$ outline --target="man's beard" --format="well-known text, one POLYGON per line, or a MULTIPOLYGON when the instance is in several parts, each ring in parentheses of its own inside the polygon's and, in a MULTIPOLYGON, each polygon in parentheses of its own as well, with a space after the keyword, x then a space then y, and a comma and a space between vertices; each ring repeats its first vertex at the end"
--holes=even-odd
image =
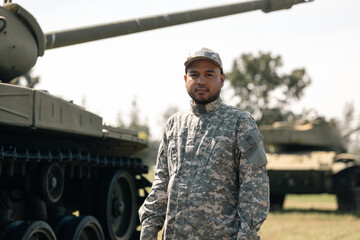
POLYGON ((213 96, 206 100, 199 100, 194 97, 191 94, 190 96, 197 105, 202 104, 204 105, 212 102, 219 98, 220 94, 220 92, 217 94, 216 94, 213 96))

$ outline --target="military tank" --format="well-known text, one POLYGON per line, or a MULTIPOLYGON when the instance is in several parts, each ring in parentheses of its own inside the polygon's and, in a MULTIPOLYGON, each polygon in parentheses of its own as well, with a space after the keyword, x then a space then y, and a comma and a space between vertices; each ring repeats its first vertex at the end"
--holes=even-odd
POLYGON ((322 118, 319 118, 311 121, 300 121, 291 123, 285 122, 276 122, 272 125, 260 126, 260 130, 264 138, 264 143, 269 163, 268 162, 267 168, 270 181, 270 202, 272 209, 278 209, 283 207, 285 196, 287 194, 319 194, 323 193, 336 194, 338 206, 339 210, 360 210, 360 156, 347 153, 347 150, 342 136, 332 121, 326 121, 322 118))
POLYGON ((137 211, 147 194, 146 189, 152 184, 142 175, 147 172, 147 167, 142 164, 142 160, 132 155, 146 147, 146 141, 138 137, 138 132, 104 125, 102 118, 73 103, 54 96, 47 92, 8 84, 13 79, 27 73, 35 64, 38 57, 43 56, 46 50, 138 32, 260 9, 266 12, 289 8, 294 4, 307 2, 302 0, 257 0, 222 6, 150 17, 49 33, 44 34, 36 19, 27 11, 16 3, 6 0, 0 8, 0 186, 0 240, 17 239, 66 240, 93 239, 122 240, 139 238, 139 225, 137 211))

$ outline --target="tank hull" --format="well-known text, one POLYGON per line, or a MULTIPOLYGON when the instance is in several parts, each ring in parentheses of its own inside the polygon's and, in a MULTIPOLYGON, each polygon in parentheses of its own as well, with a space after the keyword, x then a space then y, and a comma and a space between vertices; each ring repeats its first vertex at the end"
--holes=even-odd
POLYGON ((89 231, 98 236, 98 239, 130 239, 138 234, 136 228, 138 224, 137 209, 147 194, 145 188, 152 185, 141 175, 147 172, 147 167, 142 165, 142 160, 131 156, 147 146, 146 141, 137 137, 137 132, 102 125, 102 118, 70 102, 65 101, 46 92, 5 84, 0 85, 0 219, 4 238, 0 234, 0 239, 8 239, 22 229, 25 222, 29 222, 28 226, 39 225, 40 232, 31 233, 40 235, 47 231, 46 239, 52 239, 52 234, 58 239, 68 239, 63 236, 73 237, 78 231, 78 239, 82 239, 89 231), (108 224, 115 219, 118 225, 108 224), (79 214, 79 218, 73 219, 74 213, 79 214))

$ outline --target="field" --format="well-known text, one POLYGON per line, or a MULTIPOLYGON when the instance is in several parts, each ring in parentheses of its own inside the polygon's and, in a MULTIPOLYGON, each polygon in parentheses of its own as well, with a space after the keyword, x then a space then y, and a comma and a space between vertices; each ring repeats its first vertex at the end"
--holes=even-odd
POLYGON ((360 213, 343 213, 336 211, 337 205, 335 195, 322 194, 320 195, 289 195, 286 197, 284 210, 271 212, 262 227, 259 233, 262 240, 319 240, 323 239, 330 240, 360 240, 360 213))

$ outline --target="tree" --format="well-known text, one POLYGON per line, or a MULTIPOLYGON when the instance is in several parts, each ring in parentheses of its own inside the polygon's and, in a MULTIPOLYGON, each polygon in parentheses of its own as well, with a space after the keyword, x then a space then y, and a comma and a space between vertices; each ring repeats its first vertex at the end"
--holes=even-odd
POLYGON ((355 114, 356 110, 353 102, 347 102, 344 106, 343 114, 343 118, 338 120, 338 124, 337 125, 342 133, 344 137, 345 144, 347 145, 349 153, 350 152, 354 152, 352 153, 360 154, 360 116, 356 120, 355 114))
POLYGON ((305 68, 294 69, 288 74, 285 73, 281 74, 279 69, 283 66, 281 56, 272 57, 271 53, 265 53, 259 52, 258 57, 250 53, 241 55, 240 58, 234 60, 231 72, 227 73, 227 77, 234 90, 234 94, 241 99, 236 105, 240 108, 251 113, 257 121, 258 124, 270 124, 276 121, 286 121, 293 120, 297 116, 288 108, 291 102, 298 100, 303 96, 305 88, 311 83, 311 79, 307 76, 305 68))
POLYGON ((147 139, 150 134, 148 125, 140 122, 139 112, 140 112, 139 108, 138 107, 136 99, 135 98, 132 102, 132 110, 130 114, 130 123, 128 127, 130 129, 139 131, 146 135, 146 137, 147 139))
POLYGON ((162 119, 159 122, 162 128, 163 127, 164 127, 169 118, 174 114, 179 111, 179 108, 175 106, 168 106, 165 111, 164 111, 162 115, 162 119))
POLYGON ((129 124, 125 124, 125 123, 120 112, 118 112, 117 119, 117 126, 123 128, 139 131, 142 137, 147 140, 150 134, 148 125, 147 124, 140 121, 140 117, 139 114, 140 112, 139 107, 138 107, 136 98, 134 98, 132 102, 132 109, 129 115, 130 116, 130 120, 129 124))
POLYGON ((141 150, 141 151, 134 154, 134 157, 138 157, 142 159, 143 160, 143 164, 150 166, 154 165, 156 160, 157 149, 159 144, 158 141, 154 141, 150 139, 149 126, 145 123, 141 122, 140 111, 139 107, 138 106, 136 98, 132 100, 132 109, 130 113, 130 120, 129 124, 125 124, 122 118, 120 112, 117 117, 118 124, 117 122, 118 127, 124 128, 127 129, 135 130, 139 132, 139 137, 147 140, 148 142, 148 148, 141 150))

